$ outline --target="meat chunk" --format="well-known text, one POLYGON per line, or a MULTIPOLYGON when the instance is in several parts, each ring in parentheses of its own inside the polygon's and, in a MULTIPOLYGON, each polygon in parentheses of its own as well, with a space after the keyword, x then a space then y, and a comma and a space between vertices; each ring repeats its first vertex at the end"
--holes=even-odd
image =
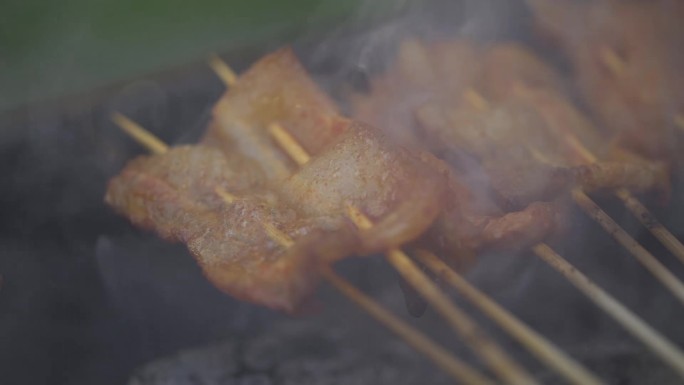
POLYGON ((466 40, 443 41, 431 43, 426 43, 416 40, 403 41, 395 60, 387 71, 371 81, 371 93, 353 95, 351 102, 354 117, 384 130, 389 137, 404 146, 416 146, 425 141, 423 133, 418 130, 414 113, 415 109, 427 102, 439 98, 444 92, 451 97, 461 94, 466 87, 479 79, 480 74, 479 63, 479 51, 474 44, 466 40))
POLYGON ((279 184, 271 183, 258 166, 248 158, 226 157, 219 150, 205 146, 185 146, 171 149, 163 154, 141 157, 130 162, 121 173, 110 181, 106 201, 138 226, 155 231, 167 240, 185 243, 210 281, 220 289, 238 298, 285 311, 295 311, 310 294, 319 279, 320 269, 344 257, 382 252, 415 239, 431 225, 444 203, 445 179, 408 150, 391 146, 379 132, 362 124, 353 123, 336 140, 309 163, 279 184), (377 223, 371 230, 358 231, 348 218, 347 204, 360 209, 377 223), (225 198, 225 192, 230 192, 229 200, 225 198))
POLYGON ((243 74, 218 102, 213 110, 213 121, 202 140, 206 144, 216 146, 228 154, 233 153, 240 153, 260 163, 270 180, 282 180, 294 171, 295 166, 273 141, 268 132, 268 126, 273 123, 281 124, 310 154, 317 154, 347 126, 346 119, 339 116, 336 107, 326 94, 322 92, 310 78, 293 53, 290 48, 283 48, 262 58, 243 74))

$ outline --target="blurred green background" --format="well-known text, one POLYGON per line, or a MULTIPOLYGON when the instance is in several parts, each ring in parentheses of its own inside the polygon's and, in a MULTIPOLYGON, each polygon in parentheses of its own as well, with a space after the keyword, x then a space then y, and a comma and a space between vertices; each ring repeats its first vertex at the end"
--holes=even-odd
POLYGON ((30 103, 76 93, 124 79, 174 67, 197 60, 208 53, 215 51, 223 52, 249 45, 254 45, 276 38, 283 39, 310 28, 317 28, 350 16, 363 0, 291 0, 287 1, 261 0, 197 0, 191 1, 169 0, 72 0, 52 1, 30 0, 1 0, 0 5, 0 112, 30 103))

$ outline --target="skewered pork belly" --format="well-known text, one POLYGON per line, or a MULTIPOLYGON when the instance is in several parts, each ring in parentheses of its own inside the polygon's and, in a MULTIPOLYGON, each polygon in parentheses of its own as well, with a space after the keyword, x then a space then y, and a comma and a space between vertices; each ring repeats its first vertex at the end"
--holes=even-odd
POLYGON ((166 239, 186 243, 209 279, 219 288, 238 298, 293 312, 309 294, 318 280, 317 269, 347 256, 380 252, 416 239, 430 226, 443 206, 445 185, 443 176, 429 167, 407 150, 390 148, 380 133, 365 126, 351 126, 319 157, 277 186, 257 179, 258 171, 252 172, 241 163, 237 169, 219 151, 205 146, 186 146, 172 149, 164 154, 146 156, 133 160, 109 185, 106 201, 139 226, 154 230, 166 239), (346 219, 345 204, 354 204, 378 222, 372 230, 358 231, 346 219), (294 242, 292 247, 284 248, 273 240, 266 226, 273 226, 294 242), (229 191, 237 197, 228 202, 222 199, 220 191, 229 191))
POLYGON ((466 41, 427 43, 410 40, 401 45, 397 60, 386 73, 371 81, 372 91, 369 95, 356 95, 352 100, 355 116, 381 128, 396 141, 427 149, 450 163, 452 177, 447 209, 425 238, 435 240, 443 255, 460 255, 459 261, 488 247, 513 249, 531 245, 542 240, 562 227, 562 201, 575 186, 590 190, 624 187, 637 191, 658 191, 666 195, 669 190, 668 172, 664 164, 650 161, 616 147, 611 148, 588 120, 561 94, 565 86, 554 70, 528 51, 515 44, 502 44, 491 47, 477 47, 466 41), (580 151, 585 147, 607 161, 590 161, 580 151), (503 212, 496 207, 502 207, 509 212, 503 212))
POLYGON ((475 159, 484 170, 499 198, 510 207, 519 208, 538 200, 550 200, 575 185, 590 189, 625 187, 640 191, 654 189, 667 190, 667 171, 663 164, 649 161, 619 149, 611 150, 587 119, 560 93, 563 88, 561 80, 551 68, 517 44, 503 44, 488 48, 463 48, 470 44, 420 43, 408 40, 401 49, 396 64, 378 80, 379 87, 369 95, 355 97, 353 101, 357 117, 387 130, 389 135, 395 132, 395 126, 386 125, 398 109, 405 115, 399 132, 410 132, 414 139, 442 157, 448 152, 460 152, 475 159), (435 79, 423 82, 416 92, 422 96, 420 100, 409 99, 412 91, 408 88, 402 93, 386 93, 384 85, 398 83, 406 76, 405 69, 412 66, 403 62, 423 63, 422 69, 435 79), (439 77, 449 75, 441 72, 445 66, 439 61, 451 57, 467 52, 463 64, 471 75, 461 83, 439 82, 439 77), (578 155, 573 139, 611 161, 590 162, 578 155), (452 48, 456 51, 451 54, 439 51, 452 48))
POLYGON ((308 76, 291 49, 283 48, 264 57, 247 70, 216 104, 213 110, 214 119, 201 142, 205 144, 218 147, 229 157, 239 154, 257 161, 265 171, 269 179, 275 181, 282 180, 291 174, 296 168, 294 164, 274 142, 268 131, 269 124, 277 123, 287 129, 309 154, 317 154, 348 126, 348 122, 338 114, 337 108, 329 98, 308 76))
POLYGON ((235 86, 220 103, 203 145, 177 147, 160 154, 141 157, 130 162, 121 173, 110 181, 106 201, 138 226, 153 230, 166 239, 185 243, 196 258, 209 280, 220 289, 238 298, 286 311, 295 311, 309 295, 319 279, 319 269, 339 259, 353 255, 376 253, 400 246, 417 238, 431 225, 443 207, 447 178, 412 151, 391 145, 378 130, 335 115, 331 108, 326 111, 316 108, 327 100, 301 72, 298 79, 287 72, 294 68, 300 70, 289 51, 279 51, 257 63, 246 75, 247 84, 257 87, 250 79, 283 77, 289 80, 288 88, 248 88, 235 86), (267 125, 270 119, 284 119, 319 154, 297 171, 281 168, 278 175, 272 172, 286 155, 268 137, 267 125), (358 230, 347 219, 347 205, 353 205, 376 223, 371 230, 358 230), (273 229, 287 239, 276 243, 273 229), (260 144, 252 147, 244 143, 260 144))
POLYGON ((110 181, 106 201, 135 224, 144 228, 153 230, 166 239, 185 243, 210 281, 217 287, 237 298, 292 312, 312 290, 318 279, 315 273, 319 263, 328 263, 356 252, 355 232, 344 221, 326 221, 324 226, 312 219, 298 215, 297 210, 281 203, 271 191, 250 190, 254 185, 254 174, 242 164, 236 169, 216 150, 202 146, 182 146, 159 155, 144 156, 131 161, 121 173, 110 181), (296 240, 293 247, 284 249, 271 238, 262 223, 268 223, 296 240), (225 202, 216 191, 219 187, 246 195, 230 203, 225 202))
POLYGON ((681 70, 684 66, 684 28, 681 21, 684 16, 684 3, 677 1, 617 1, 609 0, 583 1, 529 0, 541 34, 562 49, 572 68, 574 79, 586 104, 601 124, 615 134, 620 144, 650 157, 671 160, 679 148, 682 140, 677 140, 677 125, 684 130, 684 75, 681 70))

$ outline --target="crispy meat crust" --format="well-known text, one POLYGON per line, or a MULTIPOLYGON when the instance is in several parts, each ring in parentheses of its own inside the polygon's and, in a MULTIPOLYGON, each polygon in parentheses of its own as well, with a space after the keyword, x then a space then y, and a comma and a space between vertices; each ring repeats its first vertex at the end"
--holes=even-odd
POLYGON ((327 219, 322 223, 315 218, 300 217, 296 210, 278 202, 273 192, 254 190, 255 184, 250 173, 236 173, 232 167, 218 151, 201 146, 185 146, 172 149, 165 154, 140 157, 130 162, 122 172, 110 181, 106 197, 108 203, 138 226, 152 230, 167 240, 185 243, 211 282, 220 289, 238 298, 288 312, 294 312, 308 296, 319 279, 318 269, 339 259, 357 253, 357 237, 351 225, 345 221, 327 219), (264 227, 264 223, 271 224, 294 240, 294 246, 285 248, 274 241, 264 227), (224 202, 215 192, 216 187, 250 194, 231 203, 224 202))
POLYGON ((650 1, 598 1, 586 2, 567 0, 528 0, 535 16, 540 34, 562 50, 571 65, 576 83, 588 107, 605 128, 611 131, 620 144, 650 157, 671 161, 681 147, 676 135, 675 116, 684 113, 684 75, 681 70, 684 66, 684 28, 681 21, 684 16, 684 2, 662 0, 650 1))

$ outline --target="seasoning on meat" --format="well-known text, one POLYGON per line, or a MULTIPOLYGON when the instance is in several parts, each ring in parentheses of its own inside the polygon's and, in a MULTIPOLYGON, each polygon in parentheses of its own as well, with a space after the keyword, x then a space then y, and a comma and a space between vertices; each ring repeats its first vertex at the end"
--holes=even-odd
POLYGON ((240 153, 260 163, 270 179, 276 181, 284 178, 294 171, 295 166, 273 141, 267 130, 269 124, 277 122, 286 128, 310 154, 317 154, 349 124, 339 115, 336 107, 326 94, 311 80, 290 48, 283 48, 262 58, 243 74, 218 102, 213 110, 213 121, 202 140, 206 144, 218 147, 228 154, 240 153))

